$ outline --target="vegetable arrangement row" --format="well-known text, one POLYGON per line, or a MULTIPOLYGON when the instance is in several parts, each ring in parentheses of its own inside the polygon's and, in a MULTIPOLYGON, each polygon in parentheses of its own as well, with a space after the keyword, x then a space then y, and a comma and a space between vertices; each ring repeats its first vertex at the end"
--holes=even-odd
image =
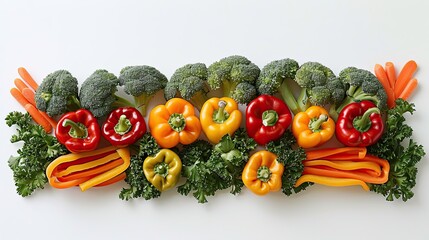
POLYGON ((388 201, 400 197, 404 202, 413 197, 412 188, 416 185, 417 164, 425 154, 423 147, 412 140, 412 128, 406 124, 404 114, 414 112, 414 105, 406 101, 417 86, 417 80, 413 77, 418 65, 413 61, 407 62, 397 77, 393 63, 388 62, 384 68, 377 63, 374 74, 366 70, 350 67, 342 70, 337 77, 328 67, 316 62, 308 62, 300 65, 293 59, 274 60, 261 69, 243 56, 229 56, 206 67, 204 63, 188 64, 176 70, 170 79, 151 66, 131 66, 123 68, 118 77, 106 70, 97 70, 78 87, 78 81, 67 70, 58 70, 45 77, 39 86, 24 68, 17 69, 22 79, 16 78, 11 93, 28 113, 13 111, 6 118, 7 126, 16 126, 18 132, 12 136, 11 142, 24 142, 16 157, 12 156, 9 160, 18 194, 29 197, 36 189, 43 189, 47 183, 56 188, 67 188, 79 186, 83 192, 90 188, 106 186, 124 180, 130 186, 119 193, 121 199, 128 200, 141 197, 147 200, 161 196, 162 192, 177 186, 177 191, 183 195, 191 194, 201 203, 207 202, 207 197, 215 194, 218 190, 229 189, 232 194, 238 194, 244 186, 254 193, 260 195, 280 190, 287 195, 298 193, 315 183, 330 186, 346 186, 357 185, 385 196, 388 201), (149 101, 160 91, 164 92, 165 103, 148 110, 149 101), (323 146, 334 136, 342 146, 330 149, 323 146), (128 98, 118 96, 118 87, 122 87, 128 98), (239 104, 246 105, 244 115, 239 108, 239 104), (244 119, 246 128, 240 128, 244 119), (145 118, 148 112, 147 124, 145 118))

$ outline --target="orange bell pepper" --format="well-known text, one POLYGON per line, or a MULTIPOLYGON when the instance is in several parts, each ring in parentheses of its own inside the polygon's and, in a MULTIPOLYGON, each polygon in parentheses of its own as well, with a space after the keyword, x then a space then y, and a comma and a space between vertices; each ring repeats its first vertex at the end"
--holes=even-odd
POLYGON ((172 98, 163 105, 159 105, 152 109, 149 116, 149 127, 152 135, 156 140, 159 145, 163 148, 170 148, 174 147, 180 143, 185 145, 190 144, 198 138, 201 132, 201 125, 199 119, 195 116, 194 107, 192 104, 185 100, 180 98, 172 98))
POLYGON ((254 193, 258 195, 264 195, 270 192, 275 191, 280 191, 282 184, 282 176, 284 169, 283 165, 277 161, 277 157, 274 153, 264 150, 257 152, 251 156, 243 170, 242 174, 242 178, 244 185, 254 193))
POLYGON ((206 101, 201 109, 200 114, 200 119, 202 128, 207 137, 209 141, 215 144, 219 143, 222 137, 227 134, 233 135, 236 130, 240 127, 242 118, 242 114, 238 108, 238 104, 231 98, 227 97, 221 98, 212 98, 206 101))
POLYGON ((335 131, 335 123, 329 116, 327 111, 322 107, 316 106, 312 106, 304 112, 300 112, 294 117, 292 127, 292 131, 294 135, 297 140, 298 145, 304 148, 316 147, 328 141, 334 135, 335 131))

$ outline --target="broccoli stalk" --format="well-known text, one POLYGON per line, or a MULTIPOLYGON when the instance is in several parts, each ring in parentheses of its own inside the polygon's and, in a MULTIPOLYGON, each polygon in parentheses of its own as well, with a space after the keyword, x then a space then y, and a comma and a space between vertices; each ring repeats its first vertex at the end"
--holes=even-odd
POLYGON ((143 65, 144 66, 129 66, 122 69, 120 73, 119 79, 120 85, 124 85, 124 92, 134 97, 134 106, 139 109, 143 116, 146 116, 147 108, 149 103, 156 93, 164 89, 168 81, 166 77, 160 72, 156 69, 152 67, 143 65))
POLYGON ((243 104, 247 104, 257 96, 257 93, 255 83, 260 73, 260 68, 244 57, 236 55, 224 58, 210 65, 208 69, 208 77, 207 82, 211 89, 214 90, 221 88, 223 91, 223 96, 230 97, 239 103, 243 104))
POLYGON ((123 98, 116 95, 117 89, 118 84, 119 86, 119 80, 114 74, 110 73, 106 70, 97 70, 87 78, 82 84, 79 95, 81 101, 82 107, 89 110, 93 113, 95 117, 99 118, 107 115, 114 109, 119 107, 132 106, 132 104, 127 100, 123 98))
POLYGON ((35 97, 36 107, 40 110, 46 112, 50 116, 58 116, 62 114, 70 111, 74 111, 82 107, 78 98, 78 83, 77 79, 72 76, 68 71, 64 70, 59 70, 52 73, 45 77, 39 87, 35 93, 35 97))
POLYGON ((201 63, 196 63, 194 64, 188 64, 176 70, 167 84, 164 94, 165 99, 168 100, 175 97, 181 97, 186 100, 192 103, 196 108, 200 110, 203 105, 208 99, 207 94, 209 91, 207 84, 207 68, 205 64, 201 63))

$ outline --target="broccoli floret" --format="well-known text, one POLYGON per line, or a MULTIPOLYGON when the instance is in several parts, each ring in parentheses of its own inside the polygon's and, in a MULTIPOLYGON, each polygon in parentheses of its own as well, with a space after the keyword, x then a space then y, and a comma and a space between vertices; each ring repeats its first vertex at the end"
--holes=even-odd
POLYGON ((336 111, 331 110, 331 115, 335 118, 344 107, 350 103, 355 102, 366 100, 372 101, 376 104, 379 109, 383 111, 387 109, 387 96, 385 91, 383 87, 375 75, 370 72, 366 70, 360 69, 353 67, 348 67, 340 72, 339 79, 345 87, 346 91, 346 96, 344 99, 335 110, 336 111))
POLYGON ((339 82, 332 70, 325 66, 317 62, 307 62, 300 67, 296 73, 295 80, 296 82, 301 88, 300 94, 297 101, 301 111, 305 111, 310 105, 317 105, 322 106, 328 104, 334 103, 340 101, 345 97, 344 91, 344 87, 341 83, 340 85, 339 82))
POLYGON ((201 109, 203 105, 208 99, 207 94, 209 90, 207 84, 207 68, 205 64, 201 63, 196 63, 194 64, 188 64, 176 70, 165 88, 164 95, 165 99, 168 100, 175 97, 181 97, 186 100, 191 102, 197 109, 201 109))
POLYGON ((208 77, 207 81, 211 89, 214 90, 222 88, 223 92, 223 96, 231 97, 232 98, 239 103, 244 104, 248 103, 256 97, 256 90, 255 83, 260 73, 260 68, 246 58, 241 56, 234 55, 229 57, 224 58, 210 65, 208 69, 208 77), (247 90, 250 88, 255 88, 255 91, 251 90, 248 94, 242 94, 241 90, 245 89, 247 90), (247 85, 241 85, 239 89, 238 87, 242 83, 247 83, 247 85))
POLYGON ((120 85, 124 85, 124 89, 125 93, 133 96, 135 102, 134 106, 139 109, 143 116, 146 116, 147 107, 150 101, 154 96, 158 92, 162 90, 166 87, 168 80, 162 73, 155 68, 148 66, 142 65, 144 66, 129 66, 122 69, 119 77, 120 85))
POLYGON ((280 93, 283 99, 291 110, 295 113, 300 111, 297 103, 290 88, 289 84, 295 77, 297 71, 299 67, 298 63, 292 59, 284 59, 273 61, 264 66, 256 82, 257 90, 259 94, 265 94, 272 95, 278 92, 280 93))
POLYGON ((72 76, 71 73, 65 70, 58 70, 46 76, 43 80, 39 87, 36 91, 35 96, 36 107, 42 111, 46 112, 50 116, 54 117, 70 111, 74 111, 80 108, 80 103, 78 97, 78 83, 77 79, 72 76))
POLYGON ((93 74, 88 77, 82 84, 79 95, 81 102, 82 107, 89 110, 93 113, 95 117, 102 117, 107 115, 114 109, 118 107, 131 106, 133 105, 127 100, 123 98, 116 95, 117 89, 118 84, 119 86, 119 80, 114 74, 110 73, 106 70, 96 70, 93 74))

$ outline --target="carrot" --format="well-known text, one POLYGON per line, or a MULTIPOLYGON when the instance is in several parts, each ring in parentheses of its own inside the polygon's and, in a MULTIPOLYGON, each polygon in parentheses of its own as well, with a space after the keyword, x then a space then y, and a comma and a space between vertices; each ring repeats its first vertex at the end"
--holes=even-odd
POLYGON ((399 94, 398 98, 403 98, 401 99, 407 100, 417 87, 418 83, 417 79, 413 78, 414 79, 410 80, 404 88, 400 95, 399 94))
POLYGON ((56 129, 57 125, 57 122, 46 113, 40 110, 39 109, 39 113, 49 122, 53 129, 56 129))
POLYGON ((26 111, 30 114, 35 122, 43 127, 43 128, 47 133, 51 133, 52 129, 52 128, 49 122, 43 117, 35 106, 29 103, 24 106, 24 107, 26 111))
POLYGON ((387 103, 389 108, 393 108, 395 105, 395 95, 394 91, 390 85, 389 79, 385 71, 381 65, 377 64, 376 64, 374 68, 374 71, 377 78, 382 85, 387 95, 387 103))
POLYGON ((354 154, 356 158, 360 158, 361 159, 365 157, 367 151, 365 147, 344 147, 340 148, 335 148, 319 149, 307 151, 306 154, 307 155, 306 160, 323 159, 324 157, 331 156, 343 153, 354 154))
POLYGON ((386 62, 385 66, 385 70, 390 84, 391 89, 394 89, 396 81, 396 73, 394 65, 392 62, 386 62))
POLYGON ((16 88, 11 88, 10 91, 11 95, 16 99, 21 106, 25 108, 26 105, 31 103, 22 95, 22 93, 16 88))
POLYGON ((35 94, 33 90, 27 87, 25 89, 24 87, 21 91, 22 94, 28 101, 30 103, 34 106, 36 106, 35 98, 35 94))
POLYGON ((126 173, 124 172, 115 177, 99 184, 94 186, 95 187, 101 187, 110 185, 125 179, 126 177, 126 173))
POLYGON ((14 83, 17 89, 18 88, 22 93, 22 89, 27 88, 29 87, 19 78, 16 78, 14 81, 14 83))
POLYGON ((18 72, 21 77, 32 89, 36 91, 38 87, 38 85, 34 79, 31 76, 25 68, 21 67, 19 69, 18 67, 18 72))
POLYGON ((399 75, 395 84, 395 96, 399 96, 408 83, 411 79, 413 75, 417 68, 417 65, 415 61, 411 60, 410 61, 406 63, 399 74, 399 75))

